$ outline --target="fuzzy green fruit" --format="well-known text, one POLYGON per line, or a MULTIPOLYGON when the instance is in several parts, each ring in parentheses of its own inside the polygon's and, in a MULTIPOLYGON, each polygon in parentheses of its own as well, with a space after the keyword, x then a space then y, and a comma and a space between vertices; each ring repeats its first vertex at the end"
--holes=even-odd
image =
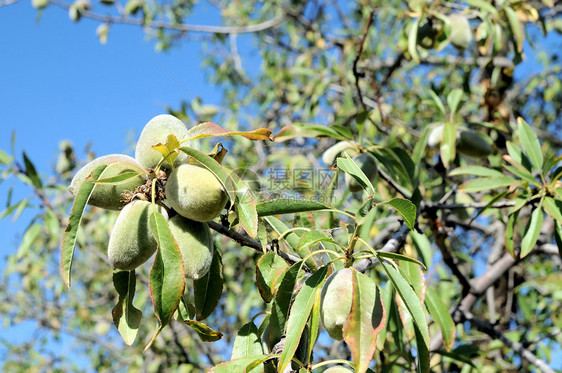
POLYGON ((352 279, 353 273, 351 268, 345 268, 334 273, 328 278, 322 288, 321 295, 320 316, 325 329, 332 338, 338 340, 343 340, 343 326, 351 310, 353 293, 353 288, 352 279))
POLYGON ((463 154, 475 157, 485 157, 493 153, 494 151, 493 147, 487 142, 478 134, 467 131, 460 131, 457 138, 456 149, 463 154))
POLYGON ((349 368, 342 366, 333 366, 324 371, 324 373, 353 373, 354 371, 349 368))
MULTIPOLYGON (((78 171, 72 180, 68 190, 75 196, 85 179, 100 165, 108 165, 100 176, 101 179, 114 177, 124 173, 131 172, 146 173, 146 171, 138 164, 134 158, 120 154, 112 154, 97 158, 85 165, 78 171)), ((122 194, 126 191, 133 191, 139 186, 145 183, 147 176, 144 174, 131 178, 124 182, 117 184, 96 184, 87 204, 107 209, 118 210, 123 207, 122 194)))
POLYGON ((177 215, 169 220, 169 226, 182 254, 185 274, 186 278, 191 278, 196 280, 206 275, 210 268, 213 257, 213 245, 212 236, 209 228, 206 223, 198 222, 185 218, 180 215, 177 215))
POLYGON ((449 36, 451 44, 456 48, 462 50, 468 48, 473 39, 472 29, 471 28, 468 19, 464 16, 460 14, 453 14, 449 16, 451 31, 449 36))
MULTIPOLYGON (((368 154, 362 153, 352 158, 353 160, 359 167, 367 177, 370 181, 374 180, 378 173, 378 169, 374 158, 368 154)), ((362 190, 362 186, 350 175, 346 173, 345 176, 345 181, 346 185, 351 192, 357 192, 362 190)))
MULTIPOLYGON (((166 144, 168 136, 173 133, 179 141, 184 140, 187 135, 187 129, 183 122, 171 115, 159 115, 153 118, 146 124, 141 133, 135 149, 135 158, 142 166, 148 169, 156 167, 163 157, 161 153, 151 147, 158 144, 166 144)), ((188 158, 186 154, 180 152, 173 165, 178 165, 187 162, 188 158)), ((170 168, 170 164, 164 161, 163 168, 170 168)))
POLYGON ((350 150, 355 150, 356 146, 353 142, 347 141, 341 141, 331 146, 325 150, 322 156, 323 163, 327 166, 331 167, 335 162, 338 155, 345 151, 350 150))
POLYGON ((189 219, 201 222, 206 222, 218 217, 226 204, 228 197, 223 189, 222 185, 215 175, 202 166, 191 164, 182 164, 171 172, 168 178, 165 191, 167 200, 172 208, 179 214, 189 219))
MULTIPOLYGON (((119 214, 109 240, 108 253, 108 257, 111 265, 114 269, 127 270, 132 270, 144 263, 153 255, 157 248, 157 244, 152 234, 150 227, 149 219, 153 209, 151 203, 147 201, 135 200, 125 206, 119 214)), ((167 219, 168 216, 166 210, 162 206, 156 205, 157 211, 161 213, 167 219)))

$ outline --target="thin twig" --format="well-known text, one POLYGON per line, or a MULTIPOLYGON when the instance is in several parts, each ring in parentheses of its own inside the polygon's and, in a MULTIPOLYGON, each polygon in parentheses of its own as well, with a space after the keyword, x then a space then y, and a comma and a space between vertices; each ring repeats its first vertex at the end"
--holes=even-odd
POLYGON ((364 27, 363 33, 359 45, 355 58, 353 62, 352 71, 355 78, 355 85, 359 99, 359 100, 365 111, 367 110, 365 103, 363 101, 363 97, 362 92, 359 85, 360 78, 360 74, 358 72, 357 68, 363 49, 368 33, 369 29, 374 17, 374 11, 371 11, 369 15, 368 19, 364 27))

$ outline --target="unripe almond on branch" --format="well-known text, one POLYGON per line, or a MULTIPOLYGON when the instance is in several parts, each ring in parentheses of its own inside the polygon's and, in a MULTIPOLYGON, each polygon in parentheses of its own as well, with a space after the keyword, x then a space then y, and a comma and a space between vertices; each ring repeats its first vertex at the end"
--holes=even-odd
POLYGON ((182 164, 171 172, 168 178, 165 191, 167 200, 172 208, 179 214, 186 218, 201 222, 206 222, 218 217, 226 204, 228 197, 221 183, 214 174, 202 166, 194 164, 182 164))
MULTIPOLYGON (((111 265, 114 269, 127 270, 132 270, 144 263, 153 255, 157 248, 157 244, 150 229, 149 219, 153 208, 151 203, 147 201, 135 200, 125 206, 119 214, 109 240, 108 253, 108 257, 111 265)), ((167 219, 168 216, 166 210, 161 206, 155 205, 157 210, 167 219)))
POLYGON ((343 366, 333 366, 324 371, 324 373, 351 373, 355 372, 351 369, 343 366))
POLYGON ((460 131, 457 137, 456 150, 464 154, 475 157, 484 157, 489 155, 493 153, 494 151, 493 147, 487 142, 478 134, 467 131, 460 131))
POLYGON ((334 273, 328 278, 322 288, 321 295, 320 316, 325 329, 332 338, 338 340, 343 340, 343 326, 351 310, 353 295, 353 286, 352 279, 353 273, 351 268, 345 268, 334 273))
MULTIPOLYGON (((162 154, 151 147, 159 144, 166 144, 168 136, 172 134, 180 141, 186 138, 187 133, 187 129, 182 121, 171 115, 163 114, 153 118, 146 124, 141 133, 135 149, 135 158, 144 168, 155 168, 164 156, 162 154)), ((187 162, 188 158, 186 154, 180 153, 173 164, 176 166, 187 162)), ((163 168, 167 169, 171 168, 169 162, 163 162, 163 168)))
POLYGON ((460 14, 453 14, 449 16, 449 19, 451 30, 449 37, 452 45, 456 48, 460 50, 468 48, 473 38, 472 30, 469 23, 468 19, 464 16, 460 14))
POLYGON ((212 236, 209 228, 206 223, 198 222, 185 218, 180 215, 177 215, 169 220, 169 226, 182 254, 185 274, 185 276, 196 280, 206 275, 210 268, 213 256, 213 245, 212 236))

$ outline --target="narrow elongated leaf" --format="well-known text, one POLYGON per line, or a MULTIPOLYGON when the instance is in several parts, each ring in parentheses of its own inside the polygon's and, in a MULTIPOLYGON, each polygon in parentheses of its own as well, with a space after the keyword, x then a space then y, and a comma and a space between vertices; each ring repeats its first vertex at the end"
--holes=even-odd
POLYGON ((281 257, 274 252, 269 252, 261 256, 256 267, 256 283, 263 300, 267 303, 271 302, 275 290, 275 286, 281 275, 289 266, 281 257))
POLYGON ((279 287, 275 295, 275 300, 272 305, 272 309, 270 318, 269 335, 269 346, 271 347, 280 340, 285 331, 285 328, 289 313, 293 293, 298 277, 300 267, 302 262, 298 262, 294 264, 283 273, 281 278, 279 287))
POLYGON ((416 259, 414 258, 409 257, 405 255, 390 252, 378 251, 378 256, 389 259, 400 260, 409 262, 414 263, 424 268, 425 269, 427 269, 425 265, 416 259))
POLYGON ((554 219, 559 223, 562 224, 562 201, 561 201, 548 196, 544 198, 543 205, 545 211, 554 219))
POLYGON ((554 236, 557 247, 558 247, 559 254, 562 258, 562 223, 560 223, 557 221, 555 221, 555 225, 554 236))
POLYGON ((470 166, 465 166, 456 168, 449 172, 449 176, 467 175, 471 175, 485 177, 501 177, 505 176, 501 172, 494 169, 481 166, 472 165, 470 166))
POLYGON ((431 317, 439 326, 442 333, 444 346, 447 351, 451 351, 455 340, 456 329, 455 324, 450 314, 446 305, 442 302, 441 298, 434 289, 428 288, 426 292, 425 303, 431 317))
POLYGON ((275 136, 275 142, 283 142, 297 137, 316 138, 322 138, 327 137, 340 140, 345 140, 347 137, 342 136, 339 132, 327 126, 311 123, 304 123, 300 124, 295 124, 283 127, 275 136))
POLYGON ((380 290, 371 278, 353 269, 353 274, 352 278, 353 286, 353 296, 351 310, 343 326, 343 336, 345 341, 350 348, 356 372, 361 373, 366 372, 376 349, 376 344, 377 336, 386 323, 386 311, 381 296, 380 290))
POLYGON ((525 229, 523 238, 521 244, 521 258, 525 257, 534 247, 538 239, 544 218, 543 213, 541 206, 539 206, 532 212, 531 217, 525 229))
POLYGON ((404 278, 392 265, 382 262, 381 264, 410 313, 416 325, 418 326, 422 339, 425 343, 425 348, 429 349, 429 335, 426 316, 420 300, 415 292, 404 278))
POLYGON ((314 245, 320 242, 328 242, 336 245, 336 241, 325 233, 315 230, 304 232, 301 236, 298 243, 298 248, 301 249, 309 247, 314 245))
POLYGON ((530 160, 537 170, 542 171, 543 161, 543 157, 540 144, 538 137, 531 127, 520 117, 518 119, 518 125, 517 134, 523 148, 526 152, 530 160))
POLYGON ((236 187, 236 193, 235 210, 241 225, 250 237, 254 238, 257 236, 258 226, 258 214, 256 208, 256 203, 254 195, 251 189, 236 173, 232 172, 230 176, 236 187))
POLYGON ((418 31, 420 19, 418 18, 417 18, 411 22, 411 27, 408 34, 408 54, 409 52, 411 58, 414 62, 419 63, 420 61, 419 55, 417 49, 417 41, 418 31))
POLYGON ((68 288, 71 284, 71 278, 70 274, 74 253, 78 229, 87 203, 94 188, 93 180, 97 180, 106 167, 105 164, 96 168, 92 173, 92 181, 88 178, 82 183, 75 197, 69 218, 69 222, 65 230, 61 251, 61 257, 60 268, 63 279, 68 288))
POLYGON ((214 342, 221 339, 223 335, 220 331, 213 330, 205 324, 201 322, 193 320, 185 320, 184 323, 194 329, 198 335, 201 341, 206 342, 214 342))
POLYGON ((419 233, 415 230, 411 230, 409 234, 412 238, 414 245, 422 259, 425 265, 424 268, 429 268, 432 263, 432 256, 433 254, 431 248, 431 244, 429 240, 426 235, 419 233))
POLYGON ((417 209, 415 205, 410 201, 406 199, 400 198, 394 198, 384 203, 393 207, 403 218, 406 225, 413 231, 416 219, 417 209))
POLYGON ((502 176, 491 178, 487 177, 483 178, 478 178, 470 180, 461 185, 458 189, 462 191, 468 193, 494 189, 503 187, 507 187, 516 181, 513 177, 507 176, 502 176))
MULTIPOLYGON (((420 165, 422 158, 424 155, 431 128, 428 126, 424 128, 424 129, 417 141, 412 154, 412 160, 415 165, 420 165)), ((417 174, 419 173, 420 167, 416 167, 417 174)))
MULTIPOLYGON (((261 355, 264 353, 258 329, 256 325, 251 321, 243 326, 238 332, 233 344, 231 360, 249 356, 261 355)), ((253 373, 259 371, 263 372, 263 365, 260 369, 251 370, 253 373)))
POLYGON ((429 350, 428 345, 426 345, 424 336, 417 325, 415 323, 414 327, 416 342, 418 360, 417 373, 430 373, 430 365, 429 350))
POLYGON ((33 224, 28 228, 23 236, 20 246, 18 247, 17 256, 18 259, 23 258, 27 253, 34 242, 39 235, 41 231, 41 225, 37 224, 33 224))
POLYGON ((513 9, 508 6, 507 5, 504 9, 509 22, 513 34, 515 38, 517 49, 520 54, 523 50, 523 43, 524 39, 523 30, 516 13, 513 9))
MULTIPOLYGON (((278 219, 272 216, 268 216, 263 219, 280 235, 285 233, 289 228, 282 222, 278 219)), ((292 232, 284 236, 285 241, 292 250, 297 250, 298 246, 299 237, 294 233, 292 232)))
POLYGON ((222 293, 224 280, 222 270, 222 259, 219 251, 215 249, 210 269, 207 274, 201 278, 193 281, 194 287, 194 300, 196 311, 196 316, 197 320, 202 321, 212 314, 217 305, 222 293))
POLYGON ((488 2, 483 0, 467 0, 467 3, 481 10, 481 11, 490 13, 494 15, 498 15, 498 10, 492 5, 488 2))
POLYGON ((320 320, 321 292, 316 292, 315 299, 311 313, 309 326, 310 334, 308 341, 308 349, 306 359, 307 362, 311 362, 313 358, 313 349, 318 337, 320 330, 320 320))
POLYGON ((149 277, 149 281, 150 295, 154 305, 155 314, 160 324, 159 328, 145 350, 149 348, 161 331, 168 323, 177 308, 183 294, 185 283, 185 279, 182 255, 164 216, 155 210, 151 214, 149 219, 151 231, 158 245, 154 261, 149 277))
POLYGON ((455 158, 456 154, 456 137, 457 133, 456 126, 452 123, 445 123, 443 133, 443 139, 440 146, 440 154, 443 164, 447 169, 451 163, 455 158))
POLYGON ((450 121, 452 122, 454 117, 456 114, 459 108, 459 106, 463 97, 464 93, 461 88, 454 88, 447 96, 447 102, 449 107, 450 113, 450 121))
POLYGON ((23 157, 25 166, 25 170, 26 174, 29 178, 34 186, 38 189, 42 189, 43 185, 41 180, 32 162, 30 161, 25 152, 23 152, 23 157))
POLYGON ((518 219, 519 211, 515 211, 508 216, 508 220, 506 225, 505 234, 505 243, 507 251, 515 258, 514 243, 514 236, 516 229, 518 219))
POLYGON ((0 164, 5 165, 7 165, 11 163, 13 159, 14 158, 10 156, 5 152, 1 150, 0 151, 0 164))
POLYGON ((192 140, 209 137, 226 136, 234 136, 238 135, 251 140, 266 140, 273 141, 274 137, 271 131, 265 128, 261 128, 250 131, 233 131, 227 130, 211 122, 204 122, 190 129, 189 129, 185 139, 192 140))
POLYGON ((263 355, 248 356, 233 360, 221 363, 215 366, 209 370, 209 373, 230 373, 245 372, 248 366, 255 361, 259 361, 260 363, 269 358, 274 358, 276 355, 265 355, 261 354, 263 355))
POLYGON ((128 345, 132 345, 136 337, 142 317, 142 312, 133 305, 133 301, 136 285, 136 281, 135 270, 130 271, 121 271, 113 273, 113 280, 114 286, 119 296, 118 303, 112 310, 112 315, 113 321, 124 341, 128 345))
POLYGON ((405 261, 401 260, 398 267, 399 271, 412 287, 416 293, 422 303, 424 302, 426 293, 427 286, 425 280, 424 274, 420 266, 414 262, 410 261, 405 261))
POLYGON ((305 326, 307 322, 316 298, 316 293, 320 291, 327 274, 328 267, 324 266, 319 269, 311 276, 306 280, 296 297, 287 322, 287 329, 285 344, 283 351, 279 359, 278 367, 278 371, 284 371, 291 361, 296 351, 305 326))
POLYGON ((442 101, 436 93, 432 90, 429 90, 427 91, 433 101, 443 116, 447 115, 446 114, 446 110, 445 106, 442 101))
POLYGON ((372 196, 375 192, 374 188, 371 182, 358 165, 352 160, 346 152, 345 157, 341 157, 337 159, 337 166, 342 170, 351 176, 372 196))
MULTIPOLYGON (((138 176, 142 173, 140 172, 126 172, 119 175, 112 177, 99 179, 94 182, 96 184, 112 184, 116 185, 119 184, 124 183, 129 180, 138 176)), ((125 162, 120 162, 123 163, 125 162)))
POLYGON ((315 211, 329 209, 331 208, 324 204, 315 201, 309 200, 280 199, 279 199, 276 199, 258 203, 256 207, 258 216, 267 216, 303 212, 315 211))

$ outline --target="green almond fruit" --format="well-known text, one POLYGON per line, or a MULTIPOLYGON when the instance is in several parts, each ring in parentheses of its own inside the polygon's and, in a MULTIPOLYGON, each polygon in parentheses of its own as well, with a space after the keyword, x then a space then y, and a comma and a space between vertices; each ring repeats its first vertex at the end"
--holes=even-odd
POLYGON ((449 37, 451 43, 454 47, 458 49, 463 50, 469 47, 473 39, 473 34, 468 19, 464 16, 460 14, 453 14, 449 16, 449 20, 451 29, 449 37))
POLYGON ((183 164, 174 169, 170 174, 167 181, 165 190, 166 198, 169 204, 177 213, 186 218, 200 222, 206 222, 212 220, 220 215, 226 204, 228 197, 221 184, 214 174, 202 166, 194 164, 183 164))
MULTIPOLYGON (((168 136, 172 134, 180 141, 186 138, 188 130, 182 121, 171 115, 163 114, 153 118, 146 124, 141 133, 135 149, 135 157, 139 164, 148 169, 156 167, 163 157, 162 153, 152 148, 155 145, 167 143, 168 136)), ((174 166, 188 162, 188 156, 184 153, 180 153, 174 162, 174 166)), ((166 170, 171 168, 168 162, 164 162, 162 167, 166 170)))
POLYGON ((106 169, 100 175, 99 179, 105 179, 114 177, 126 173, 132 172, 139 173, 139 175, 118 183, 96 184, 89 199, 88 204, 90 205, 113 210, 118 210, 123 207, 122 194, 127 191, 133 191, 138 187, 144 184, 148 178, 146 170, 142 168, 134 158, 120 154, 112 154, 97 158, 85 165, 77 172, 68 188, 75 197, 80 187, 84 181, 98 166, 107 165, 106 169))
POLYGON ((456 144, 456 149, 461 153, 469 156, 478 157, 486 157, 494 152, 494 148, 479 135, 468 131, 459 131, 456 144))
MULTIPOLYGON (((152 234, 149 221, 150 216, 153 211, 152 203, 140 200, 135 200, 125 206, 119 214, 110 237, 108 249, 108 257, 111 265, 114 269, 125 270, 132 270, 144 263, 153 255, 157 248, 157 243, 152 234)), ((155 205, 157 210, 167 219, 168 215, 165 209, 161 206, 155 205)))
POLYGON ((352 278, 353 274, 351 268, 345 268, 334 273, 328 278, 322 288, 321 295, 320 316, 325 329, 332 338, 336 340, 343 340, 343 326, 351 310, 353 294, 353 289, 352 278))
POLYGON ((213 257, 214 249, 212 237, 209 227, 206 223, 198 222, 185 218, 180 215, 177 215, 169 220, 169 226, 182 254, 185 274, 186 278, 190 278, 196 280, 205 276, 210 269, 213 257))
MULTIPOLYGON (((377 165, 375 159, 370 155, 366 153, 362 153, 352 158, 353 160, 359 167, 370 181, 373 181, 376 177, 378 173, 377 165)), ((350 175, 346 173, 345 176, 345 182, 348 189, 352 192, 358 192, 363 189, 361 185, 350 175)))
POLYGON ((341 141, 331 146, 325 150, 322 156, 322 160, 325 165, 331 167, 334 163, 339 155, 344 151, 349 150, 356 149, 356 145, 352 142, 348 141, 341 141))

